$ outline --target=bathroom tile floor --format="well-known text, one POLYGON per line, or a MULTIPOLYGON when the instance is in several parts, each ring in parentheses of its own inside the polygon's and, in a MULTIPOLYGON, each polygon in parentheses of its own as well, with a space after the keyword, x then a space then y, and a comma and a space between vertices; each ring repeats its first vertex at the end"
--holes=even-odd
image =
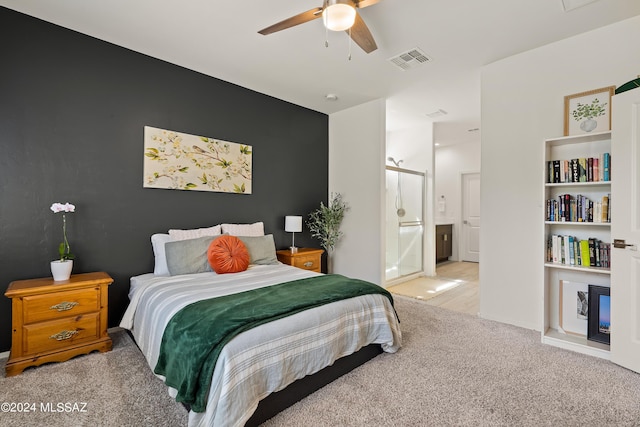
POLYGON ((479 263, 449 261, 436 265, 436 277, 420 277, 388 288, 389 292, 424 300, 428 304, 460 312, 477 315, 479 310, 479 263))

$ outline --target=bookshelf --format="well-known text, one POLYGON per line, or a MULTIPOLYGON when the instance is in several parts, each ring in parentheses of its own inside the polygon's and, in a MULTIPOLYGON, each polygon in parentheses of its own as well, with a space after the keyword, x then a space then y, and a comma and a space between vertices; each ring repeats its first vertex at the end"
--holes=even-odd
POLYGON ((543 297, 542 342, 548 344, 610 360, 609 346, 587 339, 587 322, 577 318, 577 299, 574 289, 589 285, 610 286, 611 213, 610 209, 611 187, 611 131, 548 139, 544 141, 544 161, 545 169, 543 189, 543 216, 542 220, 545 246, 543 257, 544 274, 543 297))

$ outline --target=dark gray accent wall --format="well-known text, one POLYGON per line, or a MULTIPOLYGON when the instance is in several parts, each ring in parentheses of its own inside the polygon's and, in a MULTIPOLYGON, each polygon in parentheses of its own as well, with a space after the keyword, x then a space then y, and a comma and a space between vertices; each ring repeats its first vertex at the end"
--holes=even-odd
MULTIPOLYGON (((53 202, 70 202, 76 205, 76 213, 68 215, 68 236, 75 259, 74 272, 107 271, 115 280, 109 291, 109 326, 117 326, 128 302, 129 277, 154 269, 150 235, 173 228, 205 227, 225 222, 264 222, 266 232, 274 234, 278 248, 289 246, 291 236, 283 231, 284 215, 306 215, 328 199, 328 116, 286 102, 0 7, 0 288, 4 292, 11 281, 50 276, 49 262, 55 258, 62 235, 62 217, 48 210, 53 202), (143 188, 143 129, 145 125, 251 145, 253 149, 253 194, 245 195, 143 188)), ((9 350, 11 341, 10 300, 2 296, 0 300, 0 351, 9 350)), ((318 247, 318 243, 305 232, 296 235, 296 245, 318 247)))

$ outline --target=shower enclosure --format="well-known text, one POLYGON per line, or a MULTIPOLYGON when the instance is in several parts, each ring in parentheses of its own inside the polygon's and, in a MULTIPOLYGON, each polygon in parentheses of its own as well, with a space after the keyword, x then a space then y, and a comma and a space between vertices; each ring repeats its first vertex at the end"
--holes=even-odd
POLYGON ((393 158, 388 158, 397 166, 386 166, 386 281, 392 281, 423 272, 423 253, 424 217, 425 173, 399 168, 400 161, 396 162, 393 158))

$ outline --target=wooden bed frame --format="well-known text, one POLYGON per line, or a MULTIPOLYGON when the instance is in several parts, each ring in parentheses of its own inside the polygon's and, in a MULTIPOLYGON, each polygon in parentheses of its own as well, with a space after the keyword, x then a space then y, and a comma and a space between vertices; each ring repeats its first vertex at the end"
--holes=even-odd
POLYGON ((245 425, 245 427, 252 427, 257 426, 262 423, 338 378, 370 360, 383 352, 381 345, 377 344, 371 344, 350 355, 340 358, 334 364, 323 369, 312 375, 307 376, 294 382, 281 391, 273 393, 261 400, 255 412, 245 425))

